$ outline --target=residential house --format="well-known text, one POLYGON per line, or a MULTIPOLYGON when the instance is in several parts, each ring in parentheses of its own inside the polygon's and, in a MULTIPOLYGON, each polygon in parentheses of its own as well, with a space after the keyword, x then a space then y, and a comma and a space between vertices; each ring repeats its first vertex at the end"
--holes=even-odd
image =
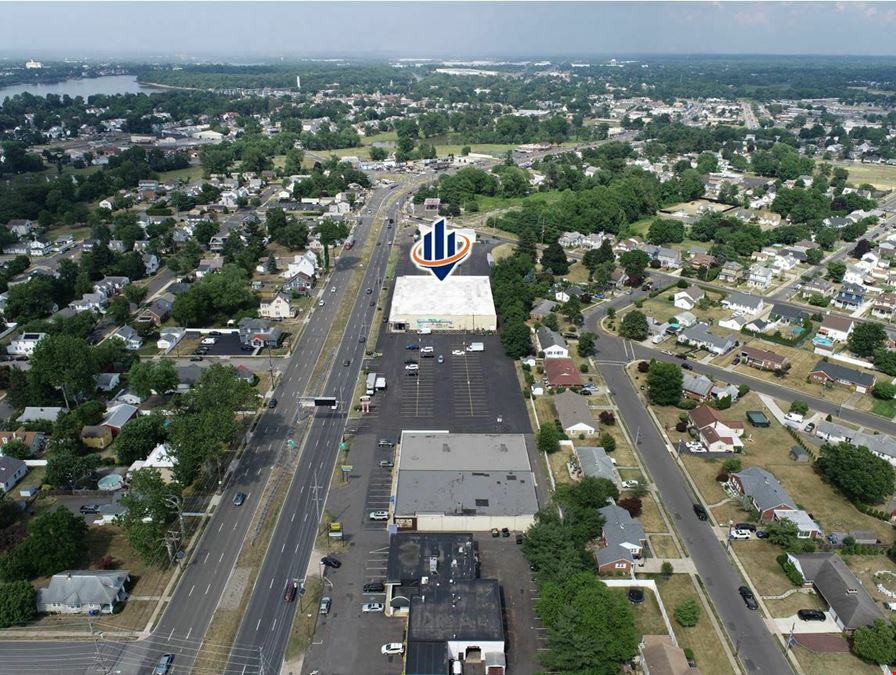
POLYGON ((32 220, 28 219, 14 219, 7 222, 6 225, 7 229, 21 239, 30 236, 34 228, 34 224, 32 220))
POLYGON ((536 336, 539 351, 544 353, 544 359, 555 358, 565 358, 569 356, 569 350, 565 339, 558 333, 544 326, 540 326, 536 332, 536 336))
POLYGON ((37 611, 43 613, 74 614, 112 614, 116 606, 127 599, 126 585, 130 580, 128 570, 67 570, 53 576, 47 587, 38 590, 37 599, 37 611))
POLYGON ((777 323, 782 323, 794 325, 801 325, 805 320, 809 318, 809 313, 804 310, 789 305, 773 304, 769 316, 771 320, 777 323))
POLYGON ((701 322, 682 331, 677 338, 678 343, 685 344, 697 347, 718 355, 724 354, 731 350, 734 346, 736 341, 733 336, 723 336, 713 335, 709 330, 709 325, 701 322))
POLYGON ((91 311, 101 313, 105 311, 107 303, 107 297, 105 293, 97 292, 83 294, 81 298, 70 302, 68 306, 76 312, 80 312, 91 311))
POLYGON ((530 312, 529 317, 534 321, 543 321, 557 307, 557 303, 548 299, 540 299, 530 312))
POLYGON ((574 360, 570 358, 553 358, 544 360, 545 382, 552 387, 558 387, 581 386, 583 383, 579 370, 574 360))
POLYGON ((747 285, 755 288, 766 289, 771 286, 774 271, 770 268, 759 264, 754 264, 749 269, 747 281, 747 285))
POLYGON ((743 363, 760 370, 767 370, 777 372, 784 370, 788 367, 789 363, 787 358, 772 351, 750 346, 741 346, 738 355, 743 363))
POLYGON ((823 531, 816 521, 806 511, 798 509, 777 509, 774 513, 774 521, 780 521, 787 520, 797 526, 797 538, 802 539, 814 539, 819 538, 823 535, 823 531))
POLYGON ((724 419, 718 411, 706 405, 702 405, 692 410, 688 414, 689 423, 697 432, 698 439, 708 452, 736 452, 743 448, 741 437, 745 431, 743 422, 724 419))
POLYGON ((739 493, 749 500, 753 508, 759 512, 759 522, 766 523, 773 521, 775 516, 775 511, 779 509, 792 510, 796 508, 794 500, 786 491, 774 475, 759 466, 752 466, 730 476, 729 485, 739 493))
POLYGON ((834 423, 823 420, 818 423, 815 432, 816 436, 832 443, 847 442, 855 446, 868 448, 872 453, 896 466, 896 439, 887 434, 872 434, 834 423))
POLYGON ((165 353, 169 352, 182 340, 186 333, 186 329, 179 327, 170 327, 166 328, 162 328, 159 333, 159 338, 157 341, 157 348, 165 353))
POLYGON ((621 256, 623 253, 635 250, 644 250, 645 244, 639 237, 633 237, 618 241, 614 246, 613 249, 617 256, 621 256))
POLYGON ((683 371, 682 389, 684 397, 701 402, 705 400, 709 397, 714 386, 712 380, 702 374, 698 375, 687 371, 683 371))
POLYGON ((558 287, 555 291, 555 299, 557 302, 564 303, 568 302, 573 297, 581 297, 583 291, 579 286, 573 285, 565 287, 558 287))
POLYGON ((151 323, 156 326, 159 326, 166 321, 170 315, 173 304, 173 299, 167 299, 168 294, 167 293, 155 299, 150 305, 140 312, 136 320, 139 323, 151 323))
POLYGON ((111 336, 124 342, 126 349, 133 351, 139 350, 143 343, 142 339, 136 331, 129 326, 125 325, 116 330, 111 336))
POLYGON ((38 407, 26 406, 23 410, 22 414, 17 418, 19 423, 23 423, 45 421, 55 423, 57 419, 64 409, 61 407, 51 407, 53 406, 38 407))
POLYGON ((283 292, 277 294, 269 301, 260 303, 259 315, 263 318, 278 320, 292 318, 296 315, 296 311, 292 306, 289 297, 283 292))
POLYGON ((831 617, 842 631, 851 631, 864 626, 869 626, 879 620, 884 621, 885 617, 875 601, 864 588, 859 580, 838 554, 824 553, 787 554, 789 560, 796 568, 807 584, 811 584, 828 605, 831 617))
POLYGON ((739 332, 743 328, 750 322, 748 318, 735 314, 734 314, 729 317, 718 322, 719 327, 739 332))
POLYGON ((706 253, 699 253, 690 258, 689 262, 690 268, 696 271, 707 270, 716 265, 717 261, 714 255, 706 253))
POLYGON ((48 335, 45 333, 30 333, 26 332, 12 339, 6 350, 9 355, 16 356, 31 356, 35 348, 40 341, 48 335))
POLYGON ((303 274, 308 280, 313 280, 317 271, 317 262, 315 254, 306 251, 306 254, 296 255, 292 261, 288 263, 287 269, 282 272, 281 276, 286 279, 291 279, 298 274, 303 274))
POLYGON ((843 283, 862 287, 866 281, 866 269, 862 266, 851 264, 846 266, 846 270, 842 280, 843 283))
POLYGON ((423 205, 424 211, 430 213, 438 213, 441 203, 440 198, 425 198, 423 205))
POLYGON ((7 494, 27 473, 28 469, 26 463, 22 460, 4 455, 0 455, 0 490, 7 494))
POLYGON ((263 346, 275 347, 279 346, 283 336, 281 329, 273 326, 267 320, 245 317, 238 322, 241 344, 251 345, 255 347, 265 347, 263 346))
POLYGON ((697 317, 692 313, 688 311, 685 311, 678 314, 676 314, 674 318, 678 325, 682 327, 687 327, 692 326, 697 323, 697 317))
POLYGON ((598 509, 604 521, 602 533, 598 543, 599 547, 595 555, 599 573, 621 574, 633 574, 636 561, 640 560, 646 540, 646 536, 643 527, 637 520, 633 519, 627 510, 615 504, 610 504, 598 509))
POLYGON ((805 283, 800 290, 800 295, 802 299, 809 299, 814 295, 818 295, 822 297, 832 297, 834 293, 834 284, 829 280, 822 278, 816 278, 805 283))
POLYGON ((739 292, 732 292, 720 303, 725 307, 735 312, 746 315, 752 315, 757 314, 764 308, 764 301, 761 297, 739 292))
POLYGON ((621 268, 616 268, 609 276, 609 286, 618 290, 623 288, 629 280, 627 273, 621 268))
POLYGON ((692 286, 676 292, 673 297, 675 307, 681 309, 689 311, 695 308, 699 301, 705 297, 705 292, 700 288, 696 286, 692 286))
POLYGON ((159 268, 159 258, 154 254, 146 254, 142 256, 142 261, 144 265, 146 275, 151 276, 157 272, 159 268))
POLYGON ((563 232, 560 236, 558 240, 559 245, 564 248, 577 248, 581 246, 584 236, 578 232, 563 232))
POLYGON ((201 278, 208 274, 209 274, 219 271, 223 267, 224 261, 223 257, 218 256, 201 259, 196 269, 195 274, 196 278, 201 278))
POLYGON ((131 282, 127 276, 107 276, 95 283, 93 287, 94 292, 103 294, 108 297, 115 295, 131 282))
POLYGON ((854 311, 860 307, 864 302, 865 298, 865 290, 862 286, 844 283, 831 303, 836 307, 850 311, 854 311))
POLYGON ((4 454, 3 447, 8 443, 12 441, 21 441, 29 451, 30 455, 34 456, 43 449, 45 441, 45 436, 42 432, 26 431, 24 427, 20 427, 13 431, 0 431, 0 454, 4 454))
POLYGON ((644 635, 639 646, 641 657, 641 669, 645 675, 700 675, 700 671, 696 667, 692 668, 683 649, 675 644, 673 638, 668 635, 644 635))
POLYGON ((799 263, 798 258, 789 252, 779 251, 778 253, 772 261, 772 267, 775 272, 780 275, 795 268, 799 263))
POLYGON ((128 404, 117 404, 107 408, 106 415, 100 424, 107 427, 112 431, 113 435, 117 435, 125 425, 128 422, 138 414, 138 407, 128 404))
POLYGON ((129 481, 134 474, 144 469, 156 469, 160 474, 163 480, 170 483, 174 478, 173 470, 177 462, 176 457, 171 453, 171 449, 166 443, 161 443, 154 448, 144 460, 137 460, 128 468, 126 476, 129 481))
POLYGON ((112 432, 109 427, 101 425, 86 425, 82 427, 80 436, 82 443, 88 447, 101 450, 111 445, 113 438, 112 432))
POLYGON ((874 386, 875 380, 874 375, 821 359, 808 374, 808 379, 819 384, 833 385, 837 384, 848 387, 859 393, 865 393, 874 386))
POLYGON ((742 265, 733 261, 728 261, 721 267, 718 279, 721 283, 726 283, 734 285, 740 283, 744 275, 744 269, 742 265))
POLYGON ((603 447, 579 447, 574 450, 578 461, 578 465, 582 475, 587 477, 602 478, 613 482, 617 487, 621 487, 621 479, 615 465, 614 461, 607 454, 603 447))
POLYGON ((657 252, 655 258, 663 269, 676 269, 681 267, 681 255, 679 250, 662 247, 659 247, 657 252))
POLYGON ((854 327, 854 322, 851 318, 833 314, 825 316, 818 330, 818 334, 825 337, 834 342, 846 342, 854 327))
POLYGON ((835 216, 826 218, 822 221, 825 226, 831 227, 835 229, 842 229, 853 223, 850 219, 846 217, 835 216))
POLYGON ((591 250, 600 248, 605 240, 607 240, 612 244, 615 238, 612 234, 601 232, 599 233, 594 233, 586 235, 581 242, 581 246, 586 249, 591 250))
POLYGON ((573 437, 583 434, 587 436, 593 435, 597 430, 597 424, 589 408, 587 398, 568 389, 555 396, 554 403, 564 432, 573 437))
POLYGON ((105 392, 110 392, 120 385, 120 374, 115 372, 109 373, 101 373, 94 376, 94 380, 99 390, 105 392))
POLYGON ((871 313, 874 317, 891 320, 896 310, 896 293, 890 292, 886 292, 880 294, 876 299, 872 307, 871 313))

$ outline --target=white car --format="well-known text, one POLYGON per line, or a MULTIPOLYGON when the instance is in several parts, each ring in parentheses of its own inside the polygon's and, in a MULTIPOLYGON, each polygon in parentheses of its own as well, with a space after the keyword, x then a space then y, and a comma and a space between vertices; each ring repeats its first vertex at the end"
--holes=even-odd
POLYGON ((434 347, 432 346, 425 346, 420 349, 421 354, 422 353, 433 353, 434 351, 434 347))
POLYGON ((457 356, 462 356, 466 355, 464 350, 457 349, 452 351, 452 355, 457 356))
POLYGON ((380 603, 366 603, 362 605, 362 613, 379 613, 384 611, 384 604, 380 603))
POLYGON ((413 363, 405 365, 405 370, 410 371, 414 371, 419 370, 419 365, 415 363, 413 363))
POLYGON ((383 521, 388 520, 389 516, 389 512, 384 510, 380 510, 376 511, 369 512, 369 519, 375 521, 383 521))
POLYGON ((212 337, 202 338, 201 343, 203 345, 212 345, 216 344, 216 338, 212 337))
POLYGON ((752 533, 748 530, 744 530, 736 529, 729 532, 729 538, 734 539, 741 540, 750 539, 752 533))
POLYGON ((637 488, 639 484, 639 480, 625 480, 621 482, 624 489, 632 489, 637 488))
POLYGON ((381 648, 381 654, 386 655, 400 655, 404 653, 404 647, 402 643, 390 643, 384 644, 381 648))
POLYGON ((705 453, 707 452, 706 448, 701 445, 697 446, 691 447, 691 451, 694 453, 705 453))
POLYGON ((325 301, 324 300, 320 300, 318 304, 321 307, 325 305, 325 301))
POLYGON ((331 293, 336 293, 337 290, 335 286, 331 287, 331 293))

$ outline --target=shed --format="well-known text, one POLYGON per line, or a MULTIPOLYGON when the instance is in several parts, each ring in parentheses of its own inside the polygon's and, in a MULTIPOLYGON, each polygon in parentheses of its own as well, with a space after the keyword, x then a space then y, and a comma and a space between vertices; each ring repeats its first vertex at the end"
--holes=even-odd
POLYGON ((747 411, 746 416, 751 425, 755 427, 766 428, 770 427, 770 421, 764 413, 760 411, 747 411))
POLYGON ((796 445, 791 448, 789 454, 792 460, 799 463, 807 463, 811 461, 811 457, 807 450, 801 446, 796 445))

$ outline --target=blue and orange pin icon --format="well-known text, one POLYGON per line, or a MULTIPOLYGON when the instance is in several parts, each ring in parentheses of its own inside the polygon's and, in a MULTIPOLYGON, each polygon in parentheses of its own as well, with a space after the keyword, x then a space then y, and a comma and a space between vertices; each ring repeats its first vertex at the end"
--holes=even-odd
POLYGON ((472 240, 459 232, 448 230, 444 218, 440 218, 433 225, 430 231, 424 234, 420 241, 413 245, 410 255, 411 260, 418 269, 429 271, 440 280, 445 280, 454 270, 460 264, 468 258, 472 249, 472 240))

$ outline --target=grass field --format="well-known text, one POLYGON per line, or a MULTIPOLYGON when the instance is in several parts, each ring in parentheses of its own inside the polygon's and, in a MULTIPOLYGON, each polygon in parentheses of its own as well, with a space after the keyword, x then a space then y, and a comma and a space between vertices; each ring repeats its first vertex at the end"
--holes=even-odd
POLYGON ((553 203, 559 200, 562 193, 558 191, 548 191, 544 192, 536 192, 526 196, 522 197, 482 196, 477 197, 476 200, 480 208, 480 212, 485 212, 518 207, 528 203, 541 203, 548 204, 553 203))
POLYGON ((198 166, 191 166, 186 168, 159 173, 159 179, 162 183, 181 180, 188 182, 202 177, 203 173, 202 167, 197 165, 198 166))
MULTIPOLYGON (((639 637, 646 635, 667 635, 668 631, 659 608, 659 604, 655 593, 649 589, 645 589, 644 596, 644 602, 638 605, 629 604, 629 608, 635 620, 635 630, 639 637)), ((618 593, 625 593, 622 589, 618 593)), ((671 610, 667 607, 667 612, 671 610)))
POLYGON ((515 249, 514 245, 507 243, 501 244, 492 250, 492 254, 496 262, 505 258, 509 257, 513 255, 515 249))
POLYGON ((882 675, 880 668, 864 662, 847 652, 813 652, 801 646, 794 646, 793 652, 806 675, 842 675, 846 673, 853 675, 882 675))
POLYGON ((896 166, 871 164, 864 164, 856 162, 844 162, 834 162, 834 165, 840 167, 847 169, 849 173, 848 182, 853 185, 858 186, 864 183, 869 183, 880 189, 892 189, 896 188, 896 166))

